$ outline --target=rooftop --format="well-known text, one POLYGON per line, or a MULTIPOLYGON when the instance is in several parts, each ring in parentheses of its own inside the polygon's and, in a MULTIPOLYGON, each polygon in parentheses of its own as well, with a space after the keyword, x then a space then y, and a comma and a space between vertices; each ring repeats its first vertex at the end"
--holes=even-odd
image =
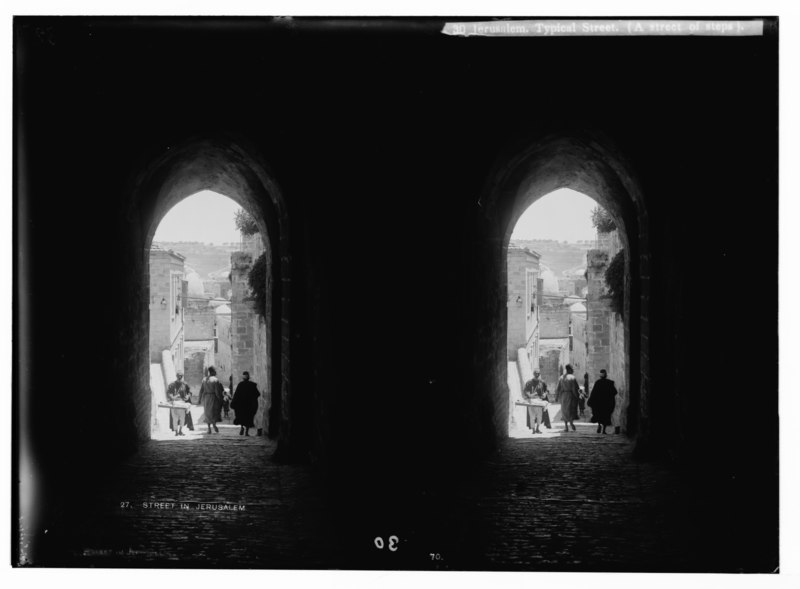
POLYGON ((187 258, 181 254, 170 249, 166 249, 155 243, 153 243, 150 249, 150 255, 157 254, 155 255, 161 254, 170 255, 183 261, 187 258))
POLYGON ((527 247, 523 247, 513 243, 509 243, 508 250, 509 252, 514 251, 521 251, 534 256, 537 258, 541 258, 541 254, 527 247))

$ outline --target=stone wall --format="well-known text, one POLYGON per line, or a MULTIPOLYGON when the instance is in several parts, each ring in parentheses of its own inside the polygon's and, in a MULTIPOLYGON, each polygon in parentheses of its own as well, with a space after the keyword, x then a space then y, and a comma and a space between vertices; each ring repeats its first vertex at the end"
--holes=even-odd
MULTIPOLYGON (((149 337, 150 363, 160 363, 163 350, 176 350, 179 356, 181 351, 180 342, 175 342, 183 328, 183 306, 185 299, 182 280, 184 269, 183 259, 180 255, 154 247, 149 254, 149 289, 150 293, 149 304, 149 337), (180 287, 173 284, 173 279, 176 275, 181 277, 180 287)), ((181 363, 182 357, 176 357, 176 362, 181 363)))
POLYGON ((212 298, 222 298, 229 299, 231 287, 229 280, 203 280, 203 286, 204 294, 212 298))
POLYGON ((213 349, 210 353, 208 347, 191 346, 186 349, 183 367, 184 371, 184 381, 190 386, 193 397, 193 401, 196 402, 199 395, 199 390, 201 382, 205 375, 205 368, 213 363, 213 349))
POLYGON ((213 309, 209 307, 199 309, 187 308, 185 313, 184 338, 186 341, 195 340, 206 340, 215 338, 215 324, 216 316, 213 309))
POLYGON ((258 409, 255 419, 255 425, 259 428, 266 428, 268 413, 272 405, 270 378, 269 332, 266 327, 266 321, 256 312, 253 327, 255 356, 251 378, 258 386, 260 393, 258 409))
POLYGON ((587 334, 586 336, 587 322, 586 317, 584 313, 571 313, 572 348, 570 356, 570 362, 573 366, 575 375, 583 384, 583 376, 587 371, 587 334))
POLYGON ((219 378, 225 387, 230 387, 230 378, 233 373, 231 338, 231 315, 217 314, 216 319, 217 324, 216 329, 217 334, 215 355, 215 366, 217 369, 219 378))
POLYGON ((208 280, 203 280, 203 289, 205 294, 214 297, 222 297, 221 289, 221 285, 218 281, 208 280))
POLYGON ((547 384, 549 390, 555 391, 555 386, 560 375, 560 370, 562 366, 562 357, 560 349, 549 349, 540 351, 539 364, 540 376, 547 384))
POLYGON ((610 260, 607 252, 600 250, 590 250, 587 255, 588 289, 586 306, 587 310, 587 323, 586 327, 588 348, 588 356, 586 362, 590 383, 599 377, 599 370, 604 369, 608 370, 610 363, 610 325, 612 314, 609 301, 603 297, 608 293, 604 280, 604 274, 610 260))
POLYGON ((231 257, 232 268, 231 273, 232 297, 230 305, 231 311, 231 369, 234 387, 241 380, 243 371, 249 371, 253 380, 254 358, 255 351, 254 344, 254 333, 253 326, 255 314, 247 281, 248 274, 253 262, 253 256, 242 252, 234 252, 231 257))
POLYGON ((586 280, 581 277, 571 278, 566 278, 560 277, 559 282, 560 292, 563 292, 567 296, 571 295, 582 296, 582 292, 586 285, 586 280))
POLYGON ((570 332, 570 311, 568 307, 546 307, 542 306, 540 310, 540 339, 553 338, 561 338, 568 337, 570 332))
MULTIPOLYGON (((587 255, 587 261, 589 280, 589 289, 587 297, 587 329, 588 355, 586 362, 590 386, 600 377, 599 370, 606 369, 609 379, 614 380, 619 394, 617 398, 613 420, 613 425, 621 427, 624 432, 627 428, 627 412, 629 404, 628 385, 628 356, 625 341, 625 327, 622 317, 612 311, 608 299, 603 298, 607 291, 604 280, 604 274, 611 257, 608 252, 599 250, 590 250, 587 255)), ((618 239, 609 238, 611 245, 619 244, 618 239)))
POLYGON ((526 348, 530 351, 536 348, 535 342, 531 341, 538 328, 537 322, 538 318, 535 308, 535 287, 539 269, 538 258, 529 251, 518 247, 509 246, 507 256, 507 273, 508 295, 507 307, 508 325, 506 337, 508 360, 515 361, 518 348, 526 348), (527 284, 526 280, 532 280, 533 289, 527 284), (532 279, 528 278, 531 271, 535 273, 532 279))
POLYGON ((621 316, 612 312, 610 330, 610 352, 608 372, 608 378, 614 381, 618 394, 612 421, 613 425, 621 427, 623 432, 627 430, 627 409, 629 405, 628 384, 628 363, 625 345, 625 332, 624 323, 621 316))
POLYGON ((270 345, 267 324, 255 307, 255 302, 251 299, 247 279, 253 260, 252 255, 236 251, 232 256, 231 280, 232 284, 231 317, 231 372, 233 376, 233 389, 240 382, 244 371, 249 372, 251 381, 256 383, 261 394, 259 401, 259 411, 255 419, 264 426, 265 415, 271 405, 270 361, 269 354, 270 345))

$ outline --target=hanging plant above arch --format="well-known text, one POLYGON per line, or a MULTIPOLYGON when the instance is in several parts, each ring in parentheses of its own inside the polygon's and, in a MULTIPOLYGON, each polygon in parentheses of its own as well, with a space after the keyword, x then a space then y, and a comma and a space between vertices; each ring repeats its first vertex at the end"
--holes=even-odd
POLYGON ((599 206, 597 206, 592 210, 591 219, 593 226, 597 229, 598 233, 609 233, 617 229, 616 223, 611 215, 606 210, 599 206))
POLYGON ((235 213, 234 221, 237 229, 245 236, 250 236, 259 232, 258 226, 256 221, 245 209, 238 209, 235 213))
POLYGON ((613 258, 605 271, 604 278, 608 291, 606 297, 610 299, 611 309, 622 316, 624 309, 625 268, 625 259, 624 250, 620 250, 613 258))
POLYGON ((267 271, 266 252, 263 252, 254 262, 248 274, 248 284, 251 290, 259 316, 266 320, 267 288, 267 271))

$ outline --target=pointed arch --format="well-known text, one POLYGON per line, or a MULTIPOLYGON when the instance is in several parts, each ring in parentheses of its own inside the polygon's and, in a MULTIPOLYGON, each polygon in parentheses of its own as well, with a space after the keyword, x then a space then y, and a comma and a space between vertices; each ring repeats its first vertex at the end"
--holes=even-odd
POLYGON ((628 359, 630 399, 627 409, 627 432, 645 444, 649 431, 649 355, 648 330, 649 256, 647 238, 647 216, 638 182, 626 158, 608 137, 596 132, 571 130, 528 137, 499 156, 478 201, 476 220, 472 271, 477 274, 472 283, 477 283, 481 274, 486 288, 475 302, 484 308, 476 314, 484 324, 477 327, 489 337, 478 339, 473 356, 482 360, 474 364, 479 396, 490 390, 491 398, 478 399, 478 407, 493 417, 493 424, 480 428, 485 436, 504 437, 508 420, 506 344, 507 320, 506 316, 507 284, 505 256, 515 224, 524 211, 541 197, 561 188, 569 188, 591 197, 610 213, 617 224, 626 259, 626 292, 624 312, 625 348, 628 359), (487 344, 493 347, 489 350, 483 349, 487 344))
MULTIPOLYGON (((266 320, 270 343, 268 363, 271 367, 270 388, 272 392, 272 408, 269 426, 270 435, 278 437, 280 443, 289 438, 290 419, 289 398, 291 394, 290 351, 291 323, 289 319, 291 258, 289 252, 289 223, 285 202, 280 188, 257 150, 238 139, 230 137, 202 137, 189 139, 177 146, 169 146, 160 154, 141 166, 142 171, 132 179, 126 216, 139 243, 135 249, 140 256, 131 263, 138 270, 134 278, 144 296, 137 297, 138 304, 131 314, 138 318, 134 340, 147 343, 149 272, 149 253, 155 231, 166 213, 180 201, 200 191, 209 190, 226 196, 250 213, 256 221, 265 245, 268 277, 266 320)), ((135 350, 139 389, 134 400, 139 439, 149 438, 149 423, 145 423, 142 416, 150 414, 150 396, 146 386, 147 358, 135 350)))

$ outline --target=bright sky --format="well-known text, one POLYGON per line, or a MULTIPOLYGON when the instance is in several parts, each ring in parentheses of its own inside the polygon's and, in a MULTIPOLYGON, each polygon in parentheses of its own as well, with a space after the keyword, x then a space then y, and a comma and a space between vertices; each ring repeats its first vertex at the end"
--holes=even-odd
POLYGON ((211 191, 202 191, 188 197, 173 207, 163 218, 156 231, 153 241, 191 241, 209 243, 238 242, 241 238, 233 220, 235 211, 241 207, 229 198, 211 191))
POLYGON ((583 194, 567 188, 563 188, 552 192, 540 198, 523 213, 513 230, 511 239, 551 239, 562 241, 574 242, 580 240, 594 240, 596 236, 596 231, 591 222, 591 210, 598 205, 594 200, 583 194))

